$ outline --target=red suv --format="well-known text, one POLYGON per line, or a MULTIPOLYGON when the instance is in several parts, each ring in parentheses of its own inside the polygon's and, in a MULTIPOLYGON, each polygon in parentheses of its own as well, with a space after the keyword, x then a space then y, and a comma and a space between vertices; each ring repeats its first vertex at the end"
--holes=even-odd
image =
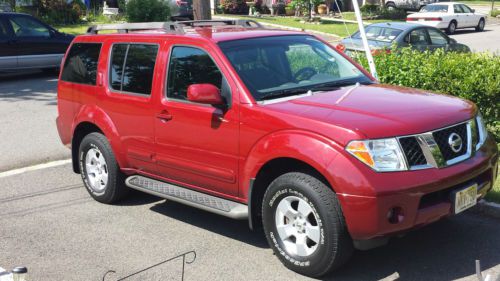
POLYGON ((72 150, 74 172, 81 174, 85 187, 94 199, 103 203, 113 203, 125 196, 130 188, 135 189, 236 219, 247 219, 252 230, 262 226, 271 248, 288 268, 309 276, 321 276, 343 264, 355 248, 364 249, 382 244, 389 237, 463 211, 472 206, 491 189, 497 173, 498 150, 493 138, 489 136, 477 107, 471 102, 457 98, 414 89, 379 84, 361 67, 320 39, 305 33, 265 29, 251 21, 191 21, 174 23, 150 23, 95 26, 87 34, 76 38, 65 56, 58 86, 58 112, 57 125, 62 142, 72 150), (97 34, 104 29, 118 29, 116 34, 97 34))

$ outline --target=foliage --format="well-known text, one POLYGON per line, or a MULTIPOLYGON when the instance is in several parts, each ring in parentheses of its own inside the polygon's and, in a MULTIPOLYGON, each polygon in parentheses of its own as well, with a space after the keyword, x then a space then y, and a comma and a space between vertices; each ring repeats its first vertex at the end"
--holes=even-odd
POLYGON ((490 14, 492 17, 496 17, 500 15, 500 10, 498 9, 494 9, 493 11, 492 9, 490 14))
POLYGON ((169 20, 170 16, 170 8, 167 0, 129 0, 126 5, 127 17, 128 21, 133 22, 154 22, 165 21, 169 20))
POLYGON ((248 14, 249 8, 245 0, 221 0, 221 5, 224 13, 231 14, 248 14))
POLYGON ((84 3, 80 0, 75 0, 68 4, 66 0, 38 0, 38 9, 39 17, 46 22, 50 24, 71 24, 78 23, 80 19, 84 14, 86 9, 84 3))
MULTIPOLYGON (((423 89, 438 93, 448 94, 473 101, 480 109, 489 130, 495 137, 497 142, 500 141, 500 73, 500 57, 487 53, 465 53, 445 52, 442 50, 421 52, 406 48, 388 54, 382 52, 374 58, 380 82, 384 83, 404 86, 423 89)), ((361 63, 366 69, 368 65, 365 56, 358 56, 361 63)))
MULTIPOLYGON (((292 0, 289 5, 295 10, 298 11, 300 11, 301 14, 309 14, 309 0, 292 0)), ((312 0, 313 10, 315 9, 313 8, 324 2, 324 0, 312 0)))
POLYGON ((363 5, 360 9, 363 16, 368 17, 376 17, 382 19, 400 20, 406 18, 406 11, 401 9, 396 8, 392 9, 388 9, 384 6, 369 4, 365 4, 367 5, 363 5))

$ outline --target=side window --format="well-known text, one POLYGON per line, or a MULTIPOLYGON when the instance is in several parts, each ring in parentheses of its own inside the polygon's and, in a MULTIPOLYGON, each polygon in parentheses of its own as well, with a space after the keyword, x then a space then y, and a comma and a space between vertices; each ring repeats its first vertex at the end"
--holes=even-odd
POLYGON ((428 33, 430 37, 433 46, 434 45, 444 45, 448 44, 448 41, 446 37, 445 39, 445 36, 439 32, 433 29, 428 29, 428 33))
POLYGON ((0 39, 3 38, 9 37, 9 30, 7 25, 0 17, 0 39))
POLYGON ((69 82, 93 85, 96 85, 97 68, 99 55, 100 54, 101 44, 93 43, 76 43, 72 45, 65 61, 61 77, 61 80, 69 82))
POLYGON ((428 43, 426 38, 426 34, 425 30, 421 28, 421 29, 412 30, 409 36, 409 43, 412 45, 427 45, 428 43))
POLYGON ((154 73, 154 68, 158 51, 158 45, 140 44, 114 44, 112 50, 110 72, 110 85, 112 89, 136 94, 147 95, 151 95, 152 84, 154 73))
POLYGON ((14 16, 10 18, 10 20, 16 37, 50 37, 50 30, 45 26, 39 22, 29 17, 25 16, 14 16))
POLYGON ((460 5, 456 4, 453 5, 454 9, 454 13, 464 13, 460 5))
POLYGON ((468 6, 461 4, 460 6, 462 9, 464 13, 473 13, 472 11, 468 6))
POLYGON ((172 49, 169 67, 167 96, 171 98, 185 100, 187 99, 187 88, 193 84, 207 83, 212 84, 221 89, 222 87, 222 74, 210 56, 204 51, 197 48, 178 46, 172 49))

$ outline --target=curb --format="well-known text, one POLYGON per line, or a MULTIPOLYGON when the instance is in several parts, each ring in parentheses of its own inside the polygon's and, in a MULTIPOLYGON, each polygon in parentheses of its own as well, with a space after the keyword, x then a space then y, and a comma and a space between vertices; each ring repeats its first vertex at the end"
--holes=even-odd
POLYGON ((478 205, 474 208, 474 212, 483 214, 491 217, 500 219, 500 204, 486 201, 483 199, 478 202, 478 205))

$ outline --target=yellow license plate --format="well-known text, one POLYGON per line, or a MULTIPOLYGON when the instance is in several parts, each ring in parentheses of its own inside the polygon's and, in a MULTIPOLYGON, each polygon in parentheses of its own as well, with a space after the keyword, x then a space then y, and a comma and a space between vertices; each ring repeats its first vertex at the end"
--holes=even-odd
POLYGON ((473 184, 475 185, 470 186, 455 193, 454 206, 454 213, 457 214, 476 205, 477 201, 477 184, 473 184))

